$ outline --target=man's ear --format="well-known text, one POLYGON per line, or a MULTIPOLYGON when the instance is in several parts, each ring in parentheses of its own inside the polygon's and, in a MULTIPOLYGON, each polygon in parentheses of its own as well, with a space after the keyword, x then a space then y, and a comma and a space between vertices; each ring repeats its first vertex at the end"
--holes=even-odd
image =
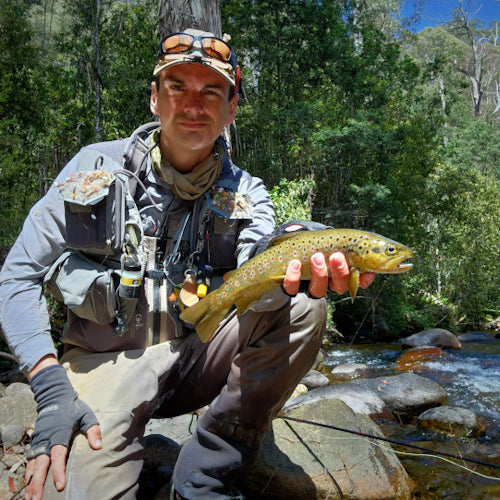
POLYGON ((156 81, 152 81, 151 84, 150 106, 150 111, 151 109, 152 114, 157 116, 159 115, 158 102, 158 92, 157 85, 156 81))
POLYGON ((229 109, 228 116, 226 120, 225 125, 230 125, 234 120, 236 112, 239 97, 236 93, 231 100, 229 104, 229 109))

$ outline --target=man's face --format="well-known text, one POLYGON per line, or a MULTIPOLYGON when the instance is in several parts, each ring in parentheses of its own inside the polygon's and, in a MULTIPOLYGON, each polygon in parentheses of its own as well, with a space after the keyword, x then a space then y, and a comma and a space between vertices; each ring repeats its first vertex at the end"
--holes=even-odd
POLYGON ((228 101, 230 84, 220 75, 208 67, 200 64, 180 64, 164 70, 159 74, 159 84, 152 83, 150 106, 152 113, 160 116, 161 128, 161 151, 165 158, 178 170, 188 172, 197 164, 207 158, 224 126, 229 124, 233 121, 238 100, 237 96, 228 101))

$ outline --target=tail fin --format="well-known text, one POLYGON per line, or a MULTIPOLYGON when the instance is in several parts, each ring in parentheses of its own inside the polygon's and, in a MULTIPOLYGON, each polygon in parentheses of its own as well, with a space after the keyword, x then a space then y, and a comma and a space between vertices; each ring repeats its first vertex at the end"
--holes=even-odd
POLYGON ((208 342, 212 337, 217 328, 231 308, 232 305, 216 311, 210 308, 210 301, 208 296, 186 310, 184 310, 180 316, 181 320, 190 325, 195 327, 198 335, 203 342, 208 342))

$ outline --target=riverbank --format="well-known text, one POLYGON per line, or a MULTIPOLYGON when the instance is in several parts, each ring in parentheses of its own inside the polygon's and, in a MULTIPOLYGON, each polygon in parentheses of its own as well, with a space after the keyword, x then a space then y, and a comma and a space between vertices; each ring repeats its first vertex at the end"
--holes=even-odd
MULTIPOLYGON (((486 429, 483 436, 475 438, 454 438, 451 433, 433 432, 413 424, 402 424, 396 421, 378 421, 385 436, 396 440, 456 455, 470 456, 500 465, 500 339, 487 341, 471 342, 461 340, 462 348, 445 350, 442 356, 422 362, 417 373, 440 384, 446 391, 449 405, 466 408, 473 411, 484 423, 486 429)), ((402 447, 395 447, 399 452, 398 457, 416 485, 415 498, 438 500, 479 500, 500 498, 500 481, 494 481, 472 473, 477 472, 500 478, 500 471, 456 460, 452 461, 468 468, 462 468, 432 454, 427 456, 402 447)), ((397 362, 402 355, 401 343, 387 344, 331 345, 327 350, 326 373, 341 364, 362 364, 368 367, 372 376, 391 376, 399 373, 397 362)))
MULTIPOLYGON (((433 431, 419 426, 415 417, 403 420, 400 414, 380 408, 372 418, 387 438, 453 454, 477 458, 500 465, 500 350, 500 340, 489 342, 462 342, 462 349, 444 350, 442 355, 425 359, 418 366, 419 375, 442 386, 446 393, 448 406, 469 408, 485 422, 485 431, 479 437, 453 436, 449 433, 433 431)), ((415 499, 431 499, 478 500, 500 498, 500 482, 477 475, 500 477, 499 471, 454 459, 455 464, 443 460, 432 453, 427 455, 399 446, 392 445, 404 468, 415 484, 413 495, 415 499)), ((373 392, 377 393, 394 385, 391 378, 402 374, 397 362, 404 353, 401 344, 336 345, 325 346, 326 354, 321 369, 329 387, 339 387, 346 383, 379 380, 373 392)), ((147 441, 145 474, 142 482, 143 500, 167 498, 155 495, 168 483, 180 444, 173 444, 176 438, 171 421, 157 422, 155 428, 150 427, 147 441), (167 435, 171 440, 154 438, 153 433, 167 435)), ((16 498, 14 493, 22 491, 25 461, 24 446, 28 441, 26 434, 1 458, 0 494, 4 490, 5 498, 16 498)), ((8 388, 3 398, 22 394, 21 387, 14 382, 25 381, 14 365, 3 361, 0 365, 0 381, 8 388)), ((178 420, 183 438, 190 433, 191 415, 178 420)), ((27 407, 26 416, 34 420, 34 414, 27 407)), ((357 390, 355 400, 361 401, 361 391, 357 390)), ((310 378, 303 381, 314 388, 310 378)), ((290 460, 301 466, 291 455, 290 460)), ((29 401, 29 391, 23 400, 29 401)), ((315 390, 311 388, 308 394, 313 395, 315 390)), ((317 415, 309 415, 311 421, 317 415)))

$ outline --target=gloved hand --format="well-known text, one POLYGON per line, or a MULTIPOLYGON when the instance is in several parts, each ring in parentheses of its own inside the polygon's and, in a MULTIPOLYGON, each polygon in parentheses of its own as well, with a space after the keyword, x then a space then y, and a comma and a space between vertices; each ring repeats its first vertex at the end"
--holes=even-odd
POLYGON ((54 365, 43 369, 30 380, 30 385, 33 391, 37 405, 38 417, 35 423, 35 429, 32 435, 32 440, 28 458, 33 458, 42 454, 50 455, 52 447, 57 444, 68 446, 74 432, 80 430, 85 433, 92 425, 99 424, 94 413, 86 403, 79 399, 67 376, 65 369, 60 365, 54 365))

